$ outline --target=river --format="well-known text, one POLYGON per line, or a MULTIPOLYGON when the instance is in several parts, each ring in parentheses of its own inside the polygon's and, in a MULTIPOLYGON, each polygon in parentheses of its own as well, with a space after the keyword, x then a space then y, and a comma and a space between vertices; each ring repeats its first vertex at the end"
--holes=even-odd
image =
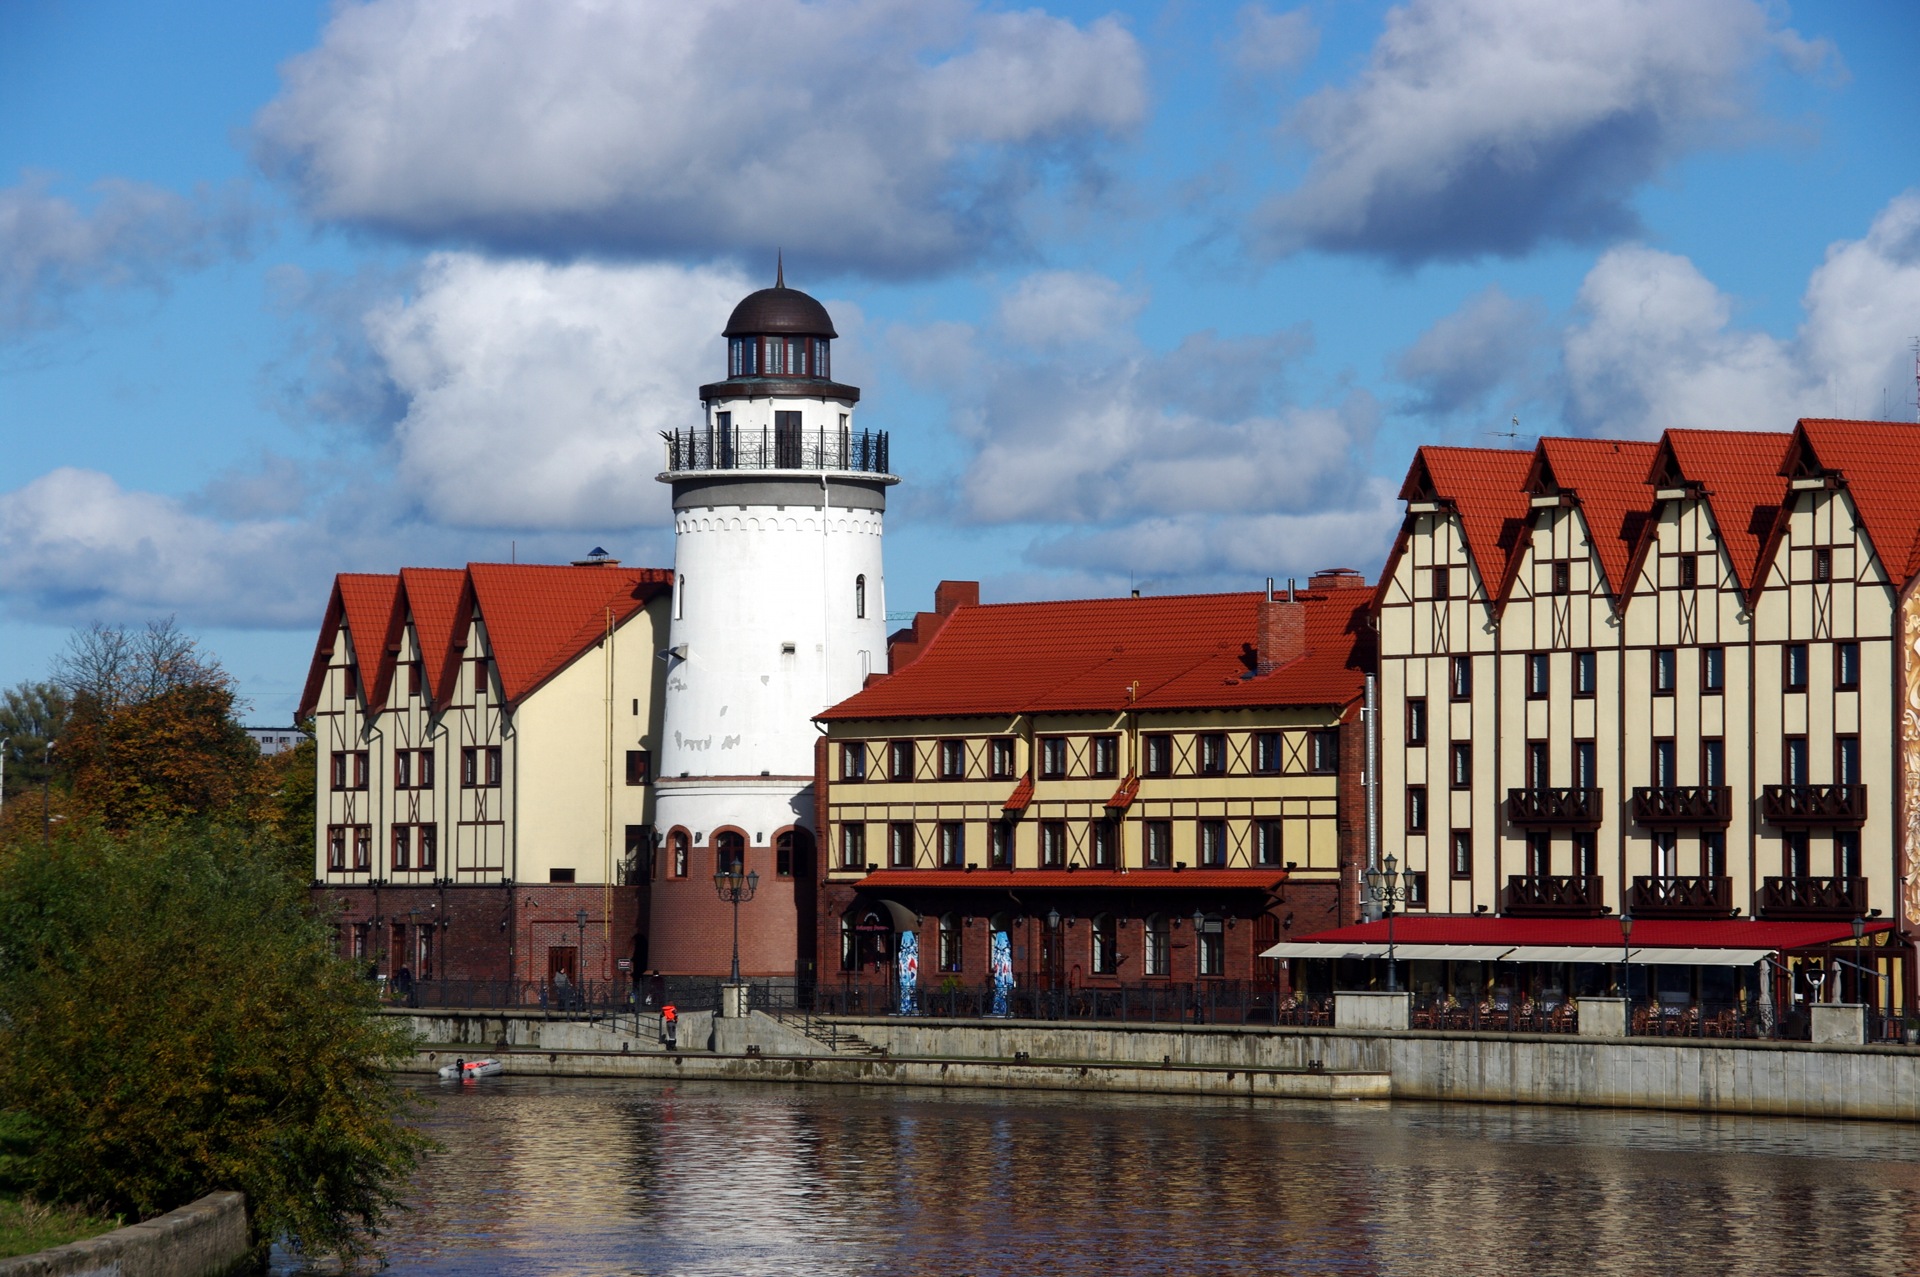
POLYGON ((432 1101, 419 1120, 439 1142, 384 1241, 392 1272, 404 1274, 1391 1274, 1894 1273, 1920 1270, 1920 1129, 1889 1125, 1601 1111, 1098 1096, 853 1087, 500 1078, 471 1083, 410 1083, 432 1101))

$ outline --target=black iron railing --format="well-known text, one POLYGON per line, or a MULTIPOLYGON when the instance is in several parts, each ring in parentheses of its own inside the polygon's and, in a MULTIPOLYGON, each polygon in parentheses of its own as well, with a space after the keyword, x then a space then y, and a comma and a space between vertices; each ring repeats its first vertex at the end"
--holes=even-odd
POLYGON ((1841 920, 1869 916, 1869 883, 1865 877, 1823 877, 1766 877, 1762 879, 1758 911, 1761 917, 1772 919, 1841 920))
MULTIPOLYGON (((1331 1024, 1331 1003, 1284 996, 1271 986, 1228 981, 1185 984, 1160 983, 1093 988, 1056 989, 1017 987, 999 994, 990 986, 921 987, 914 995, 911 1013, 927 1017, 971 1019, 1000 1018, 1158 1023, 1253 1024, 1331 1024)), ((803 1007, 755 997, 755 1009, 822 1016, 902 1014, 901 1000, 897 988, 875 984, 815 988, 803 1007)))
POLYGON ((1731 917, 1733 912, 1731 878, 1722 876, 1634 876, 1629 908, 1636 917, 1700 918, 1731 917))
POLYGON ((1602 821, 1604 790, 1597 788, 1516 788, 1508 790, 1507 819, 1514 825, 1533 828, 1562 826, 1575 827, 1597 826, 1602 821))
POLYGON ((1681 826, 1725 826, 1731 822, 1731 791, 1727 786, 1691 786, 1636 787, 1632 791, 1632 809, 1634 822, 1643 826, 1662 828, 1681 826))
POLYGON ((1830 825, 1860 825, 1867 819, 1867 789, 1866 785, 1824 784, 1820 785, 1769 785, 1763 787, 1761 797, 1762 815, 1766 823, 1781 827, 1800 827, 1830 825))
POLYGON ((1508 878, 1508 886, 1503 894, 1502 911, 1509 916, 1562 917, 1597 917, 1605 913, 1604 880, 1599 876, 1513 875, 1508 878))
POLYGON ((558 1018, 593 1018, 632 1012, 650 1013, 671 1002, 683 1011, 717 1010, 721 980, 708 977, 641 977, 635 981, 624 978, 580 982, 545 980, 419 980, 404 984, 388 980, 383 993, 390 1005, 439 1010, 533 1010, 558 1018))
POLYGON ((709 426, 661 433, 668 452, 667 468, 670 472, 784 470, 836 471, 889 474, 889 442, 887 432, 831 428, 709 426))

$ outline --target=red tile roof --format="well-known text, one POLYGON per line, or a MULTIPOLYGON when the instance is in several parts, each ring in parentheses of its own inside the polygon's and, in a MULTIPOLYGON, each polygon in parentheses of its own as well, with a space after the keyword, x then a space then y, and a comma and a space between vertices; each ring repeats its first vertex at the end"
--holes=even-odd
POLYGON ((1033 797, 1035 786, 1031 772, 1024 774, 1003 804, 1003 811, 1018 813, 1027 810, 1033 797))
POLYGON ((1719 536, 1727 551, 1739 586, 1750 593, 1759 581, 1761 560, 1779 507, 1786 492, 1786 481, 1777 473, 1790 436, 1783 432, 1755 432, 1726 430, 1674 429, 1663 434, 1660 453, 1649 470, 1649 482, 1658 482, 1658 472, 1667 456, 1682 479, 1702 486, 1719 536))
MULTIPOLYGON (((1539 442, 1535 467, 1529 481, 1530 491, 1547 492, 1549 482, 1560 491, 1576 497, 1611 593, 1617 597, 1629 591, 1627 568, 1655 498, 1645 479, 1658 447, 1648 442, 1543 437, 1539 442)), ((1510 559, 1516 572, 1523 553, 1523 537, 1510 559)))
POLYGON ((1264 675, 1250 676, 1249 655, 1257 639, 1260 593, 1246 593, 956 606, 912 663, 820 714, 822 721, 956 715, 1285 705, 1348 706, 1361 694, 1370 633, 1363 617, 1370 593, 1356 588, 1298 596, 1306 612, 1305 653, 1264 675))
POLYGON ((468 623, 476 610, 483 619, 509 710, 600 639, 610 624, 616 628, 672 584, 671 570, 594 566, 469 564, 466 569, 405 569, 397 575, 341 574, 337 576, 299 709, 301 718, 314 712, 337 631, 344 625, 352 634, 361 683, 370 704, 380 705, 397 660, 399 629, 411 616, 432 681, 435 702, 443 706, 451 692, 457 659, 463 654, 468 623))
MULTIPOLYGON (((1393 922, 1393 941, 1398 944, 1447 944, 1556 946, 1621 948, 1622 937, 1618 918, 1548 919, 1495 917, 1475 915, 1434 915, 1400 914, 1393 922)), ((1851 922, 1793 922, 1737 919, 1683 920, 1636 918, 1631 934, 1632 948, 1711 948, 1787 950, 1851 939, 1851 922)), ((1299 941, 1317 943, 1387 943, 1389 930, 1384 920, 1338 928, 1297 937, 1299 941)), ((1880 921, 1867 923, 1868 934, 1888 930, 1892 923, 1880 921)))
POLYGON ((1920 423, 1801 419, 1780 470, 1783 477, 1804 440, 1821 466, 1842 474, 1879 559, 1897 589, 1905 585, 1920 564, 1920 423))
MULTIPOLYGON (((1529 505, 1524 483, 1535 459, 1533 451, 1429 446, 1419 448, 1399 495, 1404 500, 1422 500, 1429 496, 1451 503, 1460 520, 1470 555, 1486 590, 1492 595, 1501 588, 1509 556, 1527 526, 1529 505)), ((1391 577, 1411 529, 1404 526, 1382 574, 1382 586, 1391 577)))
POLYGON ((1287 879, 1286 870, 1272 868, 1240 870, 1228 869, 1186 870, 1157 869, 1111 870, 1081 869, 960 870, 884 869, 868 873, 855 884, 859 889, 947 888, 960 887, 985 890, 1026 890, 1038 888, 1071 888, 1080 890, 1189 888, 1199 890, 1248 889, 1276 891, 1287 879))

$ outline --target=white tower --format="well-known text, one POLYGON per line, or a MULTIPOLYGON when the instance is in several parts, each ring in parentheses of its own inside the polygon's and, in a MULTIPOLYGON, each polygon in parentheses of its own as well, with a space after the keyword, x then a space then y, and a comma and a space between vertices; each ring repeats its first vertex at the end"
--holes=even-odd
POLYGON ((760 876, 754 900, 739 907, 742 974, 769 978, 810 974, 813 933, 815 714, 860 689, 867 673, 885 667, 882 531, 886 488, 899 480, 888 472, 888 436, 852 427, 858 389, 831 381, 832 322, 818 300, 785 286, 782 270, 775 285, 742 299, 727 322, 728 378, 700 387, 705 421, 694 428, 667 433, 668 469, 658 477, 672 487, 675 524, 675 586, 657 786, 657 827, 663 834, 652 892, 649 964, 665 973, 719 975, 730 969, 732 910, 717 897, 712 876, 732 859, 760 876))

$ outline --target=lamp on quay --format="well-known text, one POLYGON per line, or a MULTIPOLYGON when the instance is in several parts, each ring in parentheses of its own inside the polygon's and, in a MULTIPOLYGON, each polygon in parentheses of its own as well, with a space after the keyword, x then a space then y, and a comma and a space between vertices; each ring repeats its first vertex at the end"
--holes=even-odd
POLYGON ((1620 996, 1624 999, 1630 999, 1629 980, 1630 938, 1634 923, 1632 913, 1623 911, 1619 920, 1623 945, 1623 955, 1620 984, 1620 996))
POLYGON ((1403 874, 1398 873, 1398 859, 1390 853, 1384 857, 1384 871, 1379 867, 1367 869, 1363 876, 1365 888, 1371 901, 1382 906, 1388 929, 1388 992, 1397 991, 1395 964, 1394 917, 1396 903, 1409 899, 1415 888, 1415 871, 1409 870, 1403 874))
POLYGON ((738 943, 739 906, 744 901, 751 901, 757 889, 758 871, 740 874, 738 862, 730 862, 729 868, 714 875, 714 883, 719 899, 732 905, 733 919, 732 952, 730 983, 737 985, 741 982, 738 943))

